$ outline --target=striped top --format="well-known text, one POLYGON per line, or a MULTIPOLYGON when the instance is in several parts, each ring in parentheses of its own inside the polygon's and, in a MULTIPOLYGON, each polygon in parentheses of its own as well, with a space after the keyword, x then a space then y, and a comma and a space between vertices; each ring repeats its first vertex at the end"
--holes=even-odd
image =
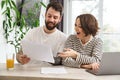
POLYGON ((78 39, 76 35, 70 35, 67 40, 65 44, 65 48, 69 48, 74 50, 78 52, 80 54, 78 54, 76 59, 70 58, 72 57, 68 57, 65 59, 63 59, 63 65, 73 67, 80 67, 81 64, 90 64, 96 62, 100 62, 101 61, 102 53, 102 47, 103 43, 101 39, 97 37, 93 37, 92 40, 91 40, 86 44, 84 46, 79 38, 78 39))

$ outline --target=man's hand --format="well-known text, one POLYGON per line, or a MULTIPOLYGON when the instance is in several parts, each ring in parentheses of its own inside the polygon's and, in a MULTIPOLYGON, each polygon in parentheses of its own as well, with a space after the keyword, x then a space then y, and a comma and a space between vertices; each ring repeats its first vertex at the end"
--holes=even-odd
POLYGON ((20 63, 23 64, 27 64, 30 60, 29 56, 28 58, 27 55, 19 54, 18 53, 18 58, 17 58, 20 63))

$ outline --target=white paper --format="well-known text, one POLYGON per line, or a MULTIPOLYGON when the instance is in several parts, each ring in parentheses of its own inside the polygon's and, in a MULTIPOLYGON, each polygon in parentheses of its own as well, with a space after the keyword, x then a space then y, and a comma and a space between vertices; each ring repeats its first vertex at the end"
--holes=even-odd
POLYGON ((42 67, 41 69, 41 73, 46 74, 66 74, 67 72, 65 68, 63 67, 59 68, 61 67, 57 68, 46 67, 42 67))
POLYGON ((33 43, 29 41, 22 40, 21 42, 22 46, 23 53, 25 54, 32 59, 37 60, 49 62, 54 63, 54 60, 51 48, 45 44, 44 45, 42 44, 34 43, 36 42, 33 43))

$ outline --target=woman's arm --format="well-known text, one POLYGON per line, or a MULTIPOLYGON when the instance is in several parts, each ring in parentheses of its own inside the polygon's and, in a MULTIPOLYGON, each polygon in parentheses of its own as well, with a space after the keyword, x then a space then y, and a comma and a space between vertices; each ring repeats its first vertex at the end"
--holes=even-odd
MULTIPOLYGON (((63 59, 63 65, 69 66, 72 67, 78 67, 82 64, 91 64, 95 62, 100 62, 102 55, 102 40, 98 39, 96 42, 94 47, 93 48, 92 55, 91 56, 87 55, 85 55, 82 53, 77 54, 77 57, 76 58, 72 58, 72 56, 67 57, 63 59)), ((71 38, 71 36, 70 36, 67 41, 65 45, 66 46, 72 49, 73 48, 73 44, 72 46, 73 42, 71 38)))
POLYGON ((79 67, 87 69, 98 70, 99 68, 99 63, 93 63, 91 64, 86 65, 82 65, 79 67))

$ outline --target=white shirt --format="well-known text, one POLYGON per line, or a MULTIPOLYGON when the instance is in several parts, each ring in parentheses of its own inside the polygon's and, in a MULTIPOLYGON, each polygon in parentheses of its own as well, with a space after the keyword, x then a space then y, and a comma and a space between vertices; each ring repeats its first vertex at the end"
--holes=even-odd
POLYGON ((25 40, 33 42, 33 44, 36 43, 46 44, 50 46, 51 46, 54 57, 56 57, 56 56, 58 52, 63 50, 64 44, 67 38, 66 35, 57 29, 55 30, 56 31, 50 34, 45 33, 43 27, 38 27, 33 29, 32 29, 28 31, 24 38, 25 40))

